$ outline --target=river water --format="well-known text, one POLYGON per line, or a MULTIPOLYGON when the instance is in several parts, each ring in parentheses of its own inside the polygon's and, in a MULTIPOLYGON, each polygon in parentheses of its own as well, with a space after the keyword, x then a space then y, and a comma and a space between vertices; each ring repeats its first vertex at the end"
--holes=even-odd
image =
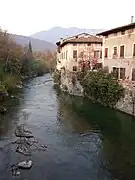
POLYGON ((8 113, 1 117, 0 124, 0 179, 5 180, 19 179, 20 180, 90 180, 135 180, 135 126, 134 119, 127 115, 121 113, 101 106, 97 104, 94 104, 86 99, 72 97, 58 93, 54 90, 52 81, 44 82, 52 77, 48 73, 47 75, 29 80, 25 84, 23 92, 18 93, 19 100, 14 98, 5 104, 8 108, 8 113), (35 151, 30 158, 33 162, 33 167, 29 170, 20 170, 21 174, 17 177, 12 177, 10 165, 29 158, 16 153, 14 147, 9 143, 15 140, 14 131, 15 127, 20 124, 24 124, 26 128, 32 131, 34 136, 43 144, 47 145, 48 149, 44 152, 35 151))

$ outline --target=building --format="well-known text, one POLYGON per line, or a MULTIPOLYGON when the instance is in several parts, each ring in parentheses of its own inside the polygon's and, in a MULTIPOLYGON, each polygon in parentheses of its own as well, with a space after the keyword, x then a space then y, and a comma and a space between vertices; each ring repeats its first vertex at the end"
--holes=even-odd
POLYGON ((132 23, 130 24, 102 32, 96 35, 103 38, 102 55, 102 61, 103 67, 107 67, 110 73, 111 71, 115 72, 117 77, 120 79, 126 80, 126 79, 130 81, 130 80, 135 81, 135 23, 132 23))
MULTIPOLYGON (((60 70, 62 69, 60 68, 64 68, 68 71, 73 72, 81 70, 81 68, 85 66, 86 67, 89 69, 93 67, 94 67, 95 64, 100 63, 101 63, 102 53, 102 39, 98 37, 86 33, 82 33, 75 36, 66 38, 67 39, 62 39, 62 40, 56 43, 57 47, 57 69, 60 70)), ((100 65, 102 64, 97 64, 100 65)))

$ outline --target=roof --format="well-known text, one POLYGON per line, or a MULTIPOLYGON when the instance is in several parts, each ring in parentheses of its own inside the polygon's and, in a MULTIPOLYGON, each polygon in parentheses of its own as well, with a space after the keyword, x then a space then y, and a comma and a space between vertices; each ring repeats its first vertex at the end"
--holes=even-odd
POLYGON ((130 29, 135 28, 135 23, 131 23, 131 24, 126 25, 115 28, 102 32, 97 34, 97 35, 101 35, 105 36, 110 34, 119 32, 120 31, 124 31, 130 29))
MULTIPOLYGON (((69 43, 98 43, 102 44, 102 38, 97 37, 93 35, 91 35, 87 33, 80 33, 82 34, 78 34, 76 35, 63 40, 60 45, 61 47, 69 43), (82 36, 83 35, 85 36, 82 36)), ((60 42, 55 43, 58 45, 59 45, 60 42)))

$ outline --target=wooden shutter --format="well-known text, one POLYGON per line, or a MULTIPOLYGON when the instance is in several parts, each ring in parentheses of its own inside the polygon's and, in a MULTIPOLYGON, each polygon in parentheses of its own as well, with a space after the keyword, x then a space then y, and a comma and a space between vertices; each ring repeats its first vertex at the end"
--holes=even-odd
POLYGON ((124 79, 125 77, 125 68, 120 68, 120 79, 124 79))
POLYGON ((118 80, 119 76, 119 68, 113 67, 113 73, 114 75, 118 80))
POLYGON ((77 50, 74 50, 73 53, 73 58, 77 58, 77 50))
POLYGON ((135 68, 132 68, 132 81, 135 81, 135 68))
POLYGON ((117 54, 117 47, 114 47, 114 54, 112 54, 116 56, 117 54))
POLYGON ((133 57, 135 57, 135 43, 133 46, 133 57))
POLYGON ((124 57, 124 46, 120 46, 120 57, 124 57))
POLYGON ((109 57, 108 56, 108 48, 105 48, 105 58, 109 57))

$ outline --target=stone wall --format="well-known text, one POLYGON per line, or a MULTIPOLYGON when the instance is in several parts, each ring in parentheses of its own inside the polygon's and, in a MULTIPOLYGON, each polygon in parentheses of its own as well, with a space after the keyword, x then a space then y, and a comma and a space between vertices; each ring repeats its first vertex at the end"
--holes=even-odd
POLYGON ((82 85, 81 87, 79 80, 78 82, 76 73, 70 72, 67 71, 66 73, 63 69, 61 72, 61 85, 60 87, 62 91, 67 91, 69 94, 77 96, 83 96, 83 90, 82 85))
MULTIPOLYGON (((62 91, 66 92, 72 95, 79 96, 83 96, 83 90, 82 85, 81 87, 79 80, 78 82, 76 73, 67 72, 63 70, 62 72, 61 70, 61 83, 60 87, 62 91), (74 82, 72 81, 74 78, 74 82)), ((134 106, 133 103, 134 100, 134 105, 135 103, 135 92, 134 88, 130 89, 132 88, 126 87, 125 92, 125 97, 120 100, 116 105, 116 109, 117 109, 128 114, 133 115, 135 116, 135 105, 134 106)))
POLYGON ((135 117, 135 104, 134 106, 135 103, 134 92, 133 88, 132 90, 126 89, 125 92, 125 97, 120 100, 116 105, 116 108, 121 111, 131 115, 134 115, 135 117))

